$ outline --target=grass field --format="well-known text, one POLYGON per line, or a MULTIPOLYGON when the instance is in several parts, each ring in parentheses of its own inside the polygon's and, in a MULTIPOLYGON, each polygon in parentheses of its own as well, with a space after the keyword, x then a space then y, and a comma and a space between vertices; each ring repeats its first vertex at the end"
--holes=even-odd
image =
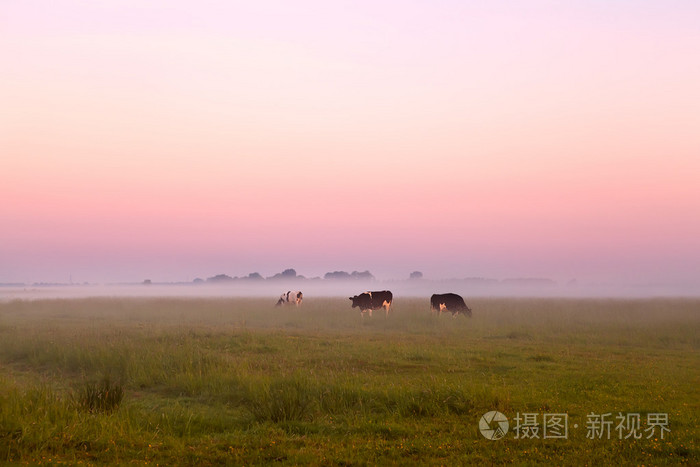
POLYGON ((307 298, 300 309, 273 307, 274 299, 96 298, 0 302, 0 463, 181 464, 455 464, 488 463, 604 465, 700 464, 700 300, 469 299, 473 318, 430 317, 427 300, 396 299, 393 315, 362 319, 346 298, 307 298), (499 440, 485 439, 478 428, 483 413, 498 409, 509 418, 510 430, 499 440), (544 439, 544 416, 567 413, 568 436, 544 439), (593 422, 609 412, 610 437, 589 439, 593 422), (640 416, 639 437, 616 417, 640 416), (537 417, 528 429, 514 430, 518 413, 523 421, 537 417), (668 421, 653 428, 646 422, 665 414, 668 421))

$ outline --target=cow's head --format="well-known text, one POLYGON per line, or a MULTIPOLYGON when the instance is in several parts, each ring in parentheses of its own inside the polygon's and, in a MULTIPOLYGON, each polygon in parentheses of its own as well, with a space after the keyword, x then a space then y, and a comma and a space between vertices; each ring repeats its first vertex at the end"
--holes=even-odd
POLYGON ((283 305, 284 301, 283 297, 282 299, 281 297, 276 304, 275 306, 279 306, 283 305))
POLYGON ((465 306, 465 308, 463 312, 466 315, 464 316, 471 317, 472 315, 472 310, 467 306, 465 306))
POLYGON ((349 298, 352 302, 352 308, 359 306, 356 302, 356 301, 358 297, 356 294, 356 296, 350 297, 349 298))

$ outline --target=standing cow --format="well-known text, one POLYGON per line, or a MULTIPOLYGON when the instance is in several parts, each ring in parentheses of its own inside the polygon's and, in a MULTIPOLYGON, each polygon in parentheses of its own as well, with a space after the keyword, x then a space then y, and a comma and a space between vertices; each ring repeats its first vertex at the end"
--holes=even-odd
POLYGON ((352 308, 359 307, 363 317, 368 311, 370 318, 372 315, 372 311, 382 308, 386 308, 386 315, 387 317, 393 300, 393 294, 389 291, 373 291, 367 292, 349 298, 352 302, 352 308))
POLYGON ((471 318, 472 311, 465 303, 461 296, 453 293, 447 293, 445 294, 433 294, 431 297, 431 314, 435 312, 439 315, 444 311, 452 313, 453 317, 456 317, 460 313, 471 318))
POLYGON ((291 305, 300 306, 302 302, 303 298, 302 292, 298 291, 289 291, 282 294, 275 306, 287 305, 291 305))

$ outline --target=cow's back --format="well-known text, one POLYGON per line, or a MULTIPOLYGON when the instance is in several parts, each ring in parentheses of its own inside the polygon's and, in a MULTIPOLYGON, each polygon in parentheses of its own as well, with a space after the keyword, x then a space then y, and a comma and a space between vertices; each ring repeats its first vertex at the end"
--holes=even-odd
POLYGON ((441 305, 445 307, 449 311, 461 310, 467 308, 466 304, 464 300, 460 295, 453 293, 446 293, 444 294, 433 294, 431 297, 431 308, 436 309, 440 309, 441 305))
POLYGON ((453 293, 449 293, 448 296, 450 296, 446 299, 449 300, 450 305, 458 310, 466 308, 466 304, 462 296, 453 293))

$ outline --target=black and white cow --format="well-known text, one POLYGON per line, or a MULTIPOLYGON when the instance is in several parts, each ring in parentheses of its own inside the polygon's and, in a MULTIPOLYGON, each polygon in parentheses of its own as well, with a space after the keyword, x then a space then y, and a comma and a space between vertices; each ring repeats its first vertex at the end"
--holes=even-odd
POLYGON ((388 315, 393 299, 393 294, 389 291, 369 291, 349 298, 352 302, 352 308, 359 307, 363 317, 367 311, 370 317, 372 316, 372 311, 377 309, 384 308, 386 309, 386 315, 388 315))
POLYGON ((453 317, 460 313, 471 318, 472 311, 465 303, 461 296, 453 293, 447 293, 445 294, 433 294, 431 297, 431 314, 436 311, 439 315, 444 311, 452 313, 453 317))
POLYGON ((291 305, 300 306, 302 302, 303 296, 302 292, 298 291, 289 291, 282 294, 275 306, 287 305, 291 305))

